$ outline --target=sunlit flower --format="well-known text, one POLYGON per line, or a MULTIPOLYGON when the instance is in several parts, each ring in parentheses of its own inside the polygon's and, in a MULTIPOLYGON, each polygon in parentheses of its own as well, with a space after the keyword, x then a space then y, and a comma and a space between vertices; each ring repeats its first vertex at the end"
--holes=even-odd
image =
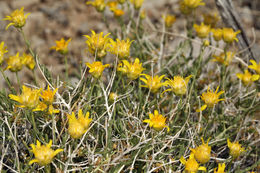
POLYGON ((165 26, 169 28, 172 27, 172 26, 175 22, 176 21, 176 17, 173 15, 166 14, 168 15, 164 16, 163 17, 165 24, 165 26))
POLYGON ((162 86, 166 86, 169 85, 165 82, 161 82, 161 81, 164 77, 166 75, 163 75, 159 77, 158 75, 154 76, 152 76, 145 74, 140 74, 142 75, 146 78, 141 78, 139 79, 145 83, 145 85, 141 85, 141 87, 149 88, 150 89, 152 93, 154 93, 158 92, 158 91, 162 86))
POLYGON ((231 62, 233 59, 235 55, 235 53, 233 52, 226 52, 226 56, 225 53, 221 53, 220 55, 213 55, 214 59, 212 61, 218 62, 226 66, 228 66, 231 62))
POLYGON ((23 64, 26 65, 27 68, 31 70, 33 70, 35 67, 35 61, 33 57, 32 56, 32 55, 24 53, 23 54, 22 58, 23 60, 23 64))
POLYGON ((145 0, 130 0, 130 1, 134 6, 135 9, 140 9, 144 1, 145 0))
POLYGON ((225 173, 225 163, 220 164, 219 162, 218 166, 218 170, 217 171, 215 167, 214 172, 215 173, 225 173))
POLYGON ((213 29, 215 27, 217 23, 220 19, 219 15, 216 13, 210 13, 208 14, 203 14, 204 22, 206 25, 210 25, 213 29))
POLYGON ((87 35, 83 35, 87 38, 86 43, 88 47, 90 53, 94 56, 96 55, 97 57, 102 58, 107 54, 108 47, 110 46, 110 42, 111 38, 107 37, 111 34, 109 33, 104 36, 103 37, 103 32, 96 34, 95 31, 91 30, 92 34, 91 36, 87 35))
POLYGON ((242 73, 237 73, 236 75, 241 81, 242 79, 242 83, 246 86, 249 86, 255 81, 259 80, 260 76, 260 75, 255 74, 253 75, 246 69, 245 71, 244 69, 244 74, 242 73))
POLYGON ((2 41, 0 44, 0 65, 1 65, 4 59, 4 54, 8 52, 7 47, 4 46, 4 42, 2 41))
POLYGON ((46 111, 49 115, 56 114, 60 112, 59 110, 54 108, 53 105, 48 105, 45 103, 41 101, 40 101, 36 108, 32 110, 34 111, 32 112, 42 111, 46 111))
POLYGON ((24 13, 24 7, 23 7, 19 10, 20 9, 16 9, 16 10, 12 12, 10 16, 5 16, 7 17, 3 19, 6 20, 11 21, 11 23, 9 23, 6 27, 6 31, 10 26, 15 25, 13 26, 17 28, 21 28, 26 24, 26 20, 28 16, 29 15, 31 14, 29 13, 28 12, 25 16, 24 13))
POLYGON ((206 103, 201 107, 202 108, 196 110, 196 112, 199 112, 204 110, 208 107, 212 108, 212 107, 220 101, 226 100, 224 99, 219 99, 219 96, 225 92, 223 91, 218 92, 219 87, 219 85, 214 93, 212 89, 211 91, 209 87, 208 86, 207 92, 202 93, 201 99, 206 103))
POLYGON ((7 66, 6 69, 7 71, 8 69, 12 72, 16 72, 21 70, 24 64, 23 65, 23 61, 22 57, 19 56, 19 51, 15 56, 11 56, 6 59, 7 66))
POLYGON ((57 88, 53 91, 50 89, 49 84, 47 90, 43 90, 41 94, 41 96, 43 100, 46 104, 51 105, 53 103, 55 94, 57 92, 58 88, 57 88))
POLYGON ((179 76, 174 76, 174 78, 173 79, 165 78, 168 80, 164 83, 166 83, 166 85, 170 86, 170 88, 165 90, 162 94, 165 92, 170 91, 174 92, 177 95, 184 95, 186 93, 188 84, 189 81, 192 76, 191 74, 190 76, 189 76, 184 79, 183 77, 179 76))
POLYGON ((69 122, 69 126, 68 130, 71 137, 76 139, 79 138, 87 131, 92 120, 93 119, 89 118, 89 113, 88 111, 84 117, 82 110, 80 109, 78 113, 78 118, 75 117, 75 113, 73 111, 71 115, 68 115, 69 122))
POLYGON ((249 61, 253 64, 251 65, 249 65, 248 68, 255 70, 255 72, 259 74, 260 76, 260 61, 257 65, 256 61, 252 60, 249 61))
POLYGON ((42 144, 37 140, 37 144, 36 145, 32 144, 30 145, 32 149, 31 152, 33 152, 35 159, 34 159, 29 162, 29 166, 30 165, 34 163, 38 163, 39 165, 44 166, 52 162, 53 158, 59 153, 63 151, 63 149, 59 149, 55 150, 55 151, 51 149, 52 144, 52 140, 50 140, 48 144, 44 145, 40 145, 42 144))
POLYGON ((148 123, 151 128, 152 126, 155 130, 160 131, 164 128, 166 127, 168 132, 170 130, 168 126, 166 126, 166 117, 162 116, 164 115, 159 114, 157 110, 154 110, 154 114, 150 113, 149 116, 150 119, 146 119, 142 122, 147 123, 148 123))
POLYGON ((124 65, 120 68, 118 68, 118 71, 121 71, 126 74, 129 79, 133 80, 137 79, 142 72, 142 71, 146 69, 142 67, 142 63, 140 63, 140 61, 137 57, 134 62, 135 63, 130 63, 126 60, 122 60, 122 61, 124 65))
POLYGON ((245 153, 245 149, 242 147, 241 146, 237 140, 237 142, 233 142, 233 143, 229 141, 231 140, 227 139, 227 141, 228 147, 230 151, 230 155, 235 159, 239 157, 244 151, 245 153))
POLYGON ((119 17, 123 15, 124 15, 124 11, 120 9, 116 8, 110 8, 110 9, 114 14, 115 17, 119 17))
POLYGON ((11 99, 16 101, 20 103, 21 104, 17 106, 19 107, 26 107, 31 109, 36 108, 36 107, 39 103, 39 98, 41 90, 39 89, 32 89, 27 87, 23 85, 22 88, 22 94, 18 96, 17 95, 9 94, 9 96, 11 99))
POLYGON ((237 33, 238 35, 241 31, 239 30, 235 32, 234 31, 232 28, 223 28, 223 40, 227 43, 232 43, 234 40, 238 42, 238 40, 236 36, 237 36, 237 33))
POLYGON ((116 41, 112 40, 111 41, 111 48, 109 50, 112 54, 116 55, 121 59, 128 58, 130 54, 130 48, 131 44, 133 41, 134 40, 130 41, 129 39, 123 40, 116 39, 116 41))
POLYGON ((206 4, 202 1, 204 0, 183 0, 182 3, 183 1, 183 5, 187 7, 187 8, 194 9, 198 7, 199 6, 203 6, 206 4))
POLYGON ((89 67, 90 71, 89 69, 89 72, 94 78, 100 78, 103 72, 103 71, 105 68, 111 66, 108 64, 103 65, 102 62, 98 61, 96 61, 91 64, 89 63, 86 63, 86 66, 89 67))
POLYGON ((201 138, 202 142, 203 143, 194 149, 189 149, 193 152, 191 153, 194 153, 195 159, 202 164, 207 163, 210 159, 211 151, 211 147, 209 146, 208 145, 210 139, 207 140, 207 143, 205 143, 203 138, 201 138))
POLYGON ((208 45, 209 47, 210 43, 208 39, 207 39, 203 41, 203 46, 207 47, 208 45))
POLYGON ((86 2, 87 5, 91 5, 96 8, 97 11, 99 12, 103 12, 105 10, 106 4, 104 1, 105 0, 93 0, 95 1, 90 1, 86 2))
POLYGON ((56 46, 51 47, 51 49, 54 49, 58 52, 64 55, 68 53, 68 48, 67 48, 69 43, 71 40, 71 38, 66 41, 65 42, 64 38, 61 38, 61 40, 56 40, 55 43, 56 41, 56 46))
POLYGON ((108 3, 107 1, 107 5, 108 7, 114 9, 112 8, 117 8, 118 2, 119 1, 109 1, 108 3))
POLYGON ((191 153, 188 160, 186 161, 183 156, 181 157, 180 161, 184 166, 185 164, 185 171, 188 173, 195 173, 199 170, 204 171, 206 171, 206 167, 200 166, 199 167, 199 163, 195 160, 194 155, 194 153, 191 153))
POLYGON ((202 21, 201 25, 194 24, 194 27, 196 31, 197 36, 200 38, 206 38, 211 30, 211 29, 210 25, 205 25, 202 21))
POLYGON ((213 37, 215 41, 220 41, 222 39, 223 35, 223 30, 220 28, 216 28, 218 29, 213 29, 211 30, 213 34, 213 37))

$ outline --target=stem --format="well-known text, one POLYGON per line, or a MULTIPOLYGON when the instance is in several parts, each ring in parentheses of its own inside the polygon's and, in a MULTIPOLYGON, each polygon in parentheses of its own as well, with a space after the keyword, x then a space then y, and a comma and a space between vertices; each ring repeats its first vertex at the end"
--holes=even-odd
MULTIPOLYGON (((53 112, 51 115, 52 117, 52 133, 53 139, 53 143, 57 143, 54 141, 56 141, 55 130, 55 120, 53 112)), ((49 111, 49 110, 48 109, 48 111, 49 111)))
POLYGON ((17 82, 19 86, 19 88, 21 88, 21 84, 20 81, 17 70, 15 73, 16 73, 17 82))
POLYGON ((68 62, 67 55, 65 55, 65 70, 66 80, 68 83, 68 62))

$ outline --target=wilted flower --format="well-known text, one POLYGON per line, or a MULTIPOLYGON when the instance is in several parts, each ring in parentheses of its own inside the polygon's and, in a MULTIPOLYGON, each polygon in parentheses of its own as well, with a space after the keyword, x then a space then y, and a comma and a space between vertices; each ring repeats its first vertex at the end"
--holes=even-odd
POLYGON ((154 93, 158 92, 158 91, 162 86, 166 86, 169 85, 165 82, 160 83, 162 82, 161 81, 164 77, 166 75, 163 75, 159 77, 158 75, 154 76, 152 76, 145 74, 140 74, 142 75, 146 78, 141 78, 139 79, 145 83, 145 85, 141 85, 141 87, 149 88, 150 89, 152 93, 154 93))
POLYGON ((64 55, 68 53, 68 48, 67 48, 69 43, 71 40, 71 38, 66 41, 65 42, 64 38, 61 38, 61 40, 56 40, 55 43, 56 41, 56 46, 51 47, 51 49, 54 49, 58 52, 64 55))
POLYGON ((144 1, 145 0, 130 0, 130 1, 134 6, 135 9, 140 9, 144 1))
POLYGON ((232 28, 223 28, 223 40, 227 43, 232 43, 234 40, 238 42, 238 40, 236 36, 237 36, 237 33, 238 35, 241 31, 239 30, 235 32, 234 31, 232 28))
POLYGON ((214 173, 225 173, 225 163, 220 164, 219 162, 218 166, 218 170, 215 169, 217 168, 214 168, 214 173))
POLYGON ((30 145, 32 149, 31 152, 33 152, 35 159, 34 159, 29 162, 29 166, 30 165, 34 163, 37 163, 42 166, 44 166, 52 162, 53 158, 59 153, 63 151, 63 149, 59 149, 55 150, 55 151, 51 149, 52 141, 51 139, 47 145, 41 145, 41 144, 37 139, 37 143, 36 145, 32 144, 30 145))
POLYGON ((183 156, 181 157, 180 161, 184 166, 185 164, 185 171, 188 173, 195 173, 199 170, 206 171, 206 167, 200 166, 199 167, 199 163, 195 160, 194 155, 194 153, 191 153, 189 159, 186 161, 183 156))
POLYGON ((53 103, 55 94, 57 92, 58 88, 57 88, 53 91, 50 89, 49 84, 47 90, 43 90, 41 94, 41 96, 43 100, 46 104, 51 105, 53 103))
POLYGON ((116 41, 112 40, 111 41, 111 46, 109 50, 112 54, 116 55, 121 59, 128 58, 130 54, 130 48, 131 44, 133 41, 133 40, 131 41, 127 38, 126 40, 122 40, 116 39, 116 41))
POLYGON ((260 61, 257 65, 256 61, 252 60, 249 61, 253 64, 251 65, 249 65, 248 68, 255 70, 255 72, 259 74, 260 76, 260 61))
POLYGON ((220 41, 222 39, 223 35, 223 30, 219 28, 215 29, 213 29, 211 30, 213 34, 213 37, 215 41, 220 41))
POLYGON ((33 57, 32 56, 32 55, 24 53, 23 54, 22 58, 23 60, 23 64, 26 65, 27 68, 31 70, 33 70, 35 66, 35 61, 33 57))
POLYGON ((126 74, 129 79, 133 80, 137 79, 142 72, 142 71, 146 69, 142 67, 142 63, 140 63, 140 61, 137 57, 134 62, 135 63, 130 63, 126 60, 122 60, 123 64, 125 64, 121 67, 122 68, 118 67, 118 71, 121 71, 126 74))
POLYGON ((4 59, 4 54, 8 52, 7 47, 4 47, 4 42, 2 41, 0 45, 0 65, 1 65, 4 59))
POLYGON ((165 24, 165 26, 169 28, 172 27, 172 26, 175 22, 176 21, 176 17, 173 15, 166 14, 168 15, 164 16, 163 17, 165 24))
POLYGON ((226 100, 224 99, 219 99, 219 96, 225 92, 223 91, 218 92, 219 87, 219 85, 214 93, 212 89, 211 91, 209 87, 208 86, 207 92, 202 93, 201 99, 206 103, 201 107, 202 108, 196 110, 196 112, 199 112, 204 110, 208 107, 212 107, 220 101, 226 100))
POLYGON ((239 157, 244 151, 245 153, 245 149, 242 147, 241 146, 238 141, 233 143, 229 141, 231 140, 227 139, 227 141, 228 147, 230 151, 230 155, 235 159, 239 157))
POLYGON ((201 24, 201 25, 194 24, 194 27, 196 31, 198 37, 201 38, 206 38, 211 30, 211 29, 210 25, 204 25, 203 21, 201 24))
POLYGON ((213 29, 215 27, 217 23, 220 19, 219 15, 216 13, 210 13, 208 14, 203 14, 204 22, 206 25, 210 25, 213 29))
POLYGON ((17 72, 21 70, 24 64, 23 65, 23 61, 22 57, 19 56, 19 52, 16 52, 18 53, 14 56, 11 56, 6 59, 6 61, 7 65, 6 70, 8 69, 12 72, 17 72))
POLYGON ((99 12, 103 12, 105 9, 106 5, 104 1, 105 0, 95 0, 91 2, 91 1, 86 2, 87 5, 91 5, 96 8, 97 11, 99 12))
POLYGON ((211 151, 211 147, 209 146, 208 145, 210 139, 207 140, 207 143, 205 143, 203 138, 201 138, 202 142, 202 144, 194 149, 189 149, 193 152, 191 153, 194 153, 195 159, 201 163, 202 164, 207 163, 210 159, 211 151))
POLYGON ((86 66, 90 68, 89 73, 95 78, 100 78, 103 72, 103 71, 105 68, 111 66, 108 64, 103 65, 102 62, 98 61, 96 61, 91 64, 89 63, 86 63, 86 66))
POLYGON ((218 62, 226 66, 228 66, 231 62, 233 59, 235 55, 235 53, 233 52, 226 52, 226 54, 224 53, 219 54, 221 55, 213 55, 214 59, 212 60, 218 62))
POLYGON ((11 21, 11 23, 9 23, 6 27, 6 31, 11 25, 15 25, 13 26, 17 28, 21 28, 26 24, 26 20, 29 14, 30 16, 30 13, 27 13, 25 16, 24 13, 24 7, 23 7, 19 10, 20 9, 16 9, 16 10, 12 12, 10 16, 5 16, 7 17, 3 19, 6 20, 11 21))
POLYGON ((259 80, 260 76, 260 75, 254 74, 253 76, 248 70, 244 70, 244 74, 242 73, 237 73, 236 75, 241 81, 242 79, 242 83, 246 86, 249 86, 255 81, 259 80))
POLYGON ((146 119, 142 122, 147 123, 149 123, 149 126, 154 128, 155 130, 160 131, 164 128, 166 127, 168 132, 170 130, 168 126, 165 125, 166 119, 166 117, 162 116, 164 115, 159 114, 157 110, 154 110, 154 114, 150 113, 149 116, 150 119, 146 119))

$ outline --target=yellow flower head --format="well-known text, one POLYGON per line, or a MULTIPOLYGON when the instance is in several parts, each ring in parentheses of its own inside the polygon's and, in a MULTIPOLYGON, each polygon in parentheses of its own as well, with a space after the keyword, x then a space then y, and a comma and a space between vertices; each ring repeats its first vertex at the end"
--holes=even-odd
POLYGON ((182 14, 183 13, 185 15, 189 15, 192 11, 193 10, 189 8, 185 5, 184 1, 180 1, 179 4, 179 8, 182 14))
POLYGON ((190 76, 189 76, 184 79, 183 77, 179 76, 174 76, 174 78, 173 79, 165 78, 168 80, 165 82, 169 87, 170 85, 170 89, 165 90, 162 94, 165 92, 170 91, 174 92, 177 95, 184 95, 186 93, 188 84, 189 81, 192 76, 191 74, 190 76))
POLYGON ((86 2, 87 5, 91 5, 96 8, 97 11, 99 12, 103 12, 105 10, 106 4, 104 1, 105 0, 95 0, 91 2, 90 1, 86 2))
POLYGON ((255 70, 256 73, 260 75, 260 61, 257 65, 256 61, 252 60, 249 61, 253 64, 251 65, 249 65, 248 68, 255 70))
POLYGON ((220 19, 219 15, 216 13, 210 13, 208 14, 203 14, 204 22, 206 25, 210 25, 213 29, 215 27, 217 23, 220 19))
POLYGON ((107 5, 108 7, 114 9, 112 8, 117 8, 118 2, 119 1, 109 1, 108 3, 107 1, 107 5))
POLYGON ((222 39, 223 35, 223 30, 219 28, 215 29, 213 29, 211 30, 213 34, 213 37, 215 41, 220 41, 222 39))
POLYGON ((109 101, 113 101, 112 102, 116 100, 118 97, 118 95, 116 93, 112 92, 109 94, 109 101))
POLYGON ((8 58, 6 60, 7 65, 6 70, 8 69, 12 72, 16 72, 21 70, 23 66, 23 61, 22 57, 19 56, 19 51, 15 56, 11 56, 8 58))
POLYGON ((49 115, 56 114, 60 112, 58 109, 54 109, 53 105, 48 105, 45 103, 41 101, 40 101, 36 108, 32 110, 34 111, 32 112, 41 111, 46 111, 49 115))
POLYGON ((52 162, 53 158, 59 153, 63 151, 63 149, 59 149, 55 150, 55 151, 51 149, 52 141, 51 139, 48 144, 44 145, 40 145, 42 144, 37 140, 37 144, 36 145, 32 144, 30 145, 32 149, 31 152, 33 152, 35 159, 34 159, 29 162, 29 166, 30 165, 34 163, 37 163, 42 166, 44 166, 52 162))
POLYGON ((188 173, 195 173, 199 170, 206 171, 206 167, 199 166, 199 163, 195 160, 194 155, 194 153, 191 153, 189 159, 186 161, 183 156, 181 157, 180 161, 184 166, 185 164, 185 171, 188 173))
POLYGON ((227 139, 227 141, 228 147, 230 151, 230 155, 235 159, 239 157, 244 151, 245 153, 245 149, 242 147, 241 146, 238 141, 233 143, 229 141, 231 140, 227 139))
POLYGON ((189 149, 193 152, 191 153, 194 153, 195 159, 202 164, 207 163, 210 159, 211 151, 211 147, 209 146, 208 145, 210 139, 209 138, 206 144, 203 139, 204 138, 201 138, 202 142, 202 144, 194 149, 189 149))
POLYGON ((164 77, 166 75, 163 75, 159 77, 158 75, 154 76, 152 76, 145 74, 140 74, 142 75, 146 78, 141 78, 139 79, 145 83, 145 85, 141 85, 141 87, 149 88, 150 89, 152 93, 154 93, 158 92, 158 91, 162 86, 166 86, 169 85, 165 82, 160 83, 162 82, 161 81, 164 77))
POLYGON ((223 91, 218 92, 219 87, 219 85, 214 93, 212 89, 211 91, 209 87, 208 86, 207 92, 202 93, 201 99, 205 102, 205 106, 204 104, 200 109, 198 109, 195 111, 198 112, 205 110, 208 107, 212 107, 220 101, 226 100, 224 99, 219 99, 219 96, 225 92, 223 91))
POLYGON ((0 65, 1 65, 4 59, 4 54, 8 52, 7 47, 4 47, 4 42, 1 42, 0 45, 0 65))
POLYGON ((111 66, 108 64, 103 65, 102 62, 98 61, 96 61, 91 64, 89 63, 86 63, 86 66, 90 68, 89 73, 95 78, 100 78, 103 72, 103 71, 105 68, 111 66))
POLYGON ((87 35, 83 35, 87 38, 86 43, 88 47, 90 53, 94 56, 96 55, 97 57, 102 58, 107 54, 107 50, 110 45, 110 42, 111 38, 107 37, 111 34, 109 32, 107 35, 103 36, 103 32, 96 34, 95 31, 91 30, 92 34, 91 36, 87 35))
POLYGON ((118 68, 118 71, 122 71, 125 75, 126 74, 129 79, 133 80, 137 79, 142 72, 142 71, 146 69, 142 67, 142 63, 140 63, 140 61, 137 57, 134 62, 135 63, 130 63, 126 60, 124 60, 122 61, 124 65, 124 66, 118 68))
POLYGON ((89 113, 88 111, 84 117, 81 108, 78 113, 78 118, 75 117, 75 113, 73 111, 71 115, 68 115, 69 123, 69 125, 68 130, 71 137, 75 139, 79 138, 87 131, 90 124, 92 120, 92 119, 89 118, 89 113))
POLYGON ((226 56, 225 53, 221 53, 220 55, 213 55, 214 59, 212 61, 218 62, 226 66, 228 66, 231 62, 233 59, 235 55, 235 53, 233 52, 226 52, 226 56))
POLYGON ((17 107, 26 107, 31 109, 36 108, 39 103, 39 98, 41 90, 39 89, 32 89, 27 87, 23 85, 22 88, 22 94, 19 96, 11 94, 9 94, 9 96, 11 99, 16 101, 20 103, 21 104, 17 107))
POLYGON ((242 79, 242 83, 246 86, 249 86, 255 81, 259 80, 260 76, 260 75, 254 74, 253 76, 248 70, 244 70, 244 74, 240 73, 237 73, 236 75, 241 81, 242 79))
POLYGON ((168 132, 170 131, 168 130, 170 130, 168 126, 165 125, 166 119, 166 117, 162 116, 164 115, 159 114, 157 110, 156 111, 155 109, 154 114, 150 113, 149 116, 150 119, 146 119, 142 122, 147 123, 148 123, 151 128, 152 126, 155 130, 160 131, 164 128, 166 127, 168 132))
POLYGON ((9 23, 6 27, 6 31, 11 25, 15 25, 13 26, 17 28, 21 28, 26 24, 26 20, 29 14, 30 16, 30 13, 29 13, 25 15, 24 14, 24 7, 23 7, 19 10, 20 9, 16 9, 16 10, 12 12, 10 16, 5 16, 7 17, 3 19, 6 20, 11 21, 11 23, 9 23))
POLYGON ((206 38, 211 30, 211 29, 210 25, 205 25, 202 21, 201 25, 194 24, 194 27, 196 31, 198 37, 201 38, 206 38))
POLYGON ((47 90, 43 90, 41 94, 41 96, 43 100, 46 104, 51 105, 53 103, 55 94, 57 92, 58 88, 57 87, 54 91, 50 90, 49 84, 47 90))
POLYGON ((111 41, 111 46, 109 51, 113 54, 118 56, 121 59, 128 58, 130 54, 130 48, 131 44, 133 41, 133 40, 131 41, 127 38, 126 40, 122 40, 116 39, 116 41, 112 40, 111 41))
POLYGON ((140 9, 144 1, 145 0, 130 0, 130 1, 134 6, 135 9, 140 9))
POLYGON ((215 173, 225 173, 225 163, 220 164, 219 162, 218 167, 218 172, 215 167, 214 172, 215 173))
POLYGON ((183 0, 182 3, 183 1, 183 5, 187 7, 187 8, 194 9, 198 7, 199 6, 204 6, 205 4, 205 3, 201 1, 203 0, 183 0))
POLYGON ((110 9, 114 14, 115 17, 119 17, 123 15, 124 15, 124 11, 120 9, 116 8, 110 8, 110 9))
POLYGON ((61 40, 56 40, 55 43, 56 41, 56 46, 51 47, 51 49, 54 49, 58 52, 64 55, 68 53, 68 48, 67 48, 69 43, 71 40, 71 38, 66 41, 65 42, 64 38, 61 38, 61 40))
POLYGON ((234 40, 238 42, 238 40, 236 36, 237 36, 237 33, 238 35, 241 31, 239 30, 235 32, 234 31, 232 28, 223 28, 223 40, 227 43, 232 43, 234 40))
POLYGON ((26 65, 27 68, 31 70, 33 70, 35 66, 35 61, 33 57, 29 54, 23 53, 23 58, 22 56, 23 61, 23 64, 26 65))
POLYGON ((175 22, 176 21, 176 17, 173 15, 166 14, 168 15, 164 16, 163 17, 165 24, 165 26, 169 28, 172 27, 172 26, 175 22))

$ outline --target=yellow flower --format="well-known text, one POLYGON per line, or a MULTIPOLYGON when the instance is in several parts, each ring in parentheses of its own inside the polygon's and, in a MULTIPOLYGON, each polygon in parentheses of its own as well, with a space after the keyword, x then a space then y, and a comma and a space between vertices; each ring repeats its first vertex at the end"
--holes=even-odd
POLYGON ((140 63, 140 61, 137 57, 134 62, 135 63, 130 63, 126 60, 124 60, 122 61, 124 65, 122 68, 118 68, 118 71, 121 71, 126 74, 129 79, 133 80, 137 79, 142 72, 142 71, 146 69, 142 67, 142 63, 140 63))
POLYGON ((207 47, 208 46, 210 45, 209 39, 208 41, 207 39, 203 41, 203 46, 207 47))
POLYGON ((17 28, 21 28, 26 24, 26 20, 29 14, 30 16, 30 13, 29 13, 25 15, 24 14, 24 7, 23 7, 19 10, 20 9, 16 9, 16 10, 12 12, 10 16, 5 16, 7 17, 3 19, 6 20, 11 21, 11 23, 9 23, 6 27, 6 31, 11 25, 15 25, 13 26, 17 28))
POLYGON ((86 43, 88 47, 90 53, 94 56, 96 55, 97 57, 102 58, 107 54, 107 50, 110 45, 110 40, 112 39, 107 37, 111 34, 109 32, 107 35, 103 36, 103 32, 96 34, 95 31, 91 30, 92 34, 91 36, 87 35, 83 35, 87 38, 86 43))
POLYGON ((143 19, 147 18, 146 17, 146 11, 144 10, 142 10, 140 14, 140 18, 143 19))
POLYGON ((81 108, 78 113, 78 118, 75 117, 75 113, 73 111, 71 115, 68 115, 69 123, 69 125, 68 130, 71 137, 75 139, 79 138, 87 131, 90 124, 92 120, 92 119, 89 118, 89 113, 88 111, 84 117, 81 108))
POLYGON ((242 31, 239 30, 235 32, 234 31, 232 28, 223 28, 223 40, 227 43, 232 43, 234 40, 238 42, 238 39, 236 38, 237 34, 238 34, 242 31))
POLYGON ((201 25, 194 24, 194 27, 196 31, 198 37, 201 38, 206 38, 211 30, 211 29, 210 25, 205 25, 202 21, 201 25))
POLYGON ((164 16, 163 17, 165 24, 165 26, 169 28, 172 27, 172 26, 175 22, 176 21, 176 17, 173 15, 166 14, 168 15, 164 16))
POLYGON ((112 92, 109 94, 109 101, 113 101, 112 102, 116 100, 118 97, 118 95, 116 93, 112 92))
POLYGON ((26 67, 30 69, 31 70, 33 70, 35 66, 35 61, 33 57, 29 54, 23 53, 23 58, 22 56, 23 62, 23 64, 27 66, 26 67))
POLYGON ((19 56, 19 52, 14 56, 10 56, 10 57, 6 59, 7 66, 5 70, 9 69, 11 72, 16 72, 21 70, 23 66, 23 61, 22 57, 19 56))
POLYGON ((105 0, 95 0, 91 2, 90 1, 85 3, 88 5, 91 5, 96 8, 97 11, 99 12, 103 12, 105 9, 106 5, 104 1, 105 0))
POLYGON ((47 105, 51 105, 53 103, 55 94, 57 92, 58 88, 57 87, 54 91, 50 90, 49 84, 47 90, 43 90, 41 94, 41 96, 43 100, 47 105))
POLYGON ((116 39, 116 41, 112 40, 111 41, 111 46, 109 51, 113 54, 118 56, 121 59, 128 58, 130 54, 130 48, 131 44, 133 41, 133 40, 131 41, 127 38, 126 40, 122 40, 116 39))
POLYGON ((220 41, 222 39, 223 35, 223 30, 219 28, 217 29, 213 29, 211 30, 213 34, 213 37, 215 41, 220 41))
POLYGON ((107 5, 108 7, 114 9, 112 8, 117 8, 118 2, 119 1, 109 1, 108 3, 107 1, 107 5))
POLYGON ((214 172, 215 173, 225 173, 225 163, 220 164, 219 162, 218 166, 218 170, 217 172, 215 167, 214 172))
POLYGON ((233 142, 233 143, 229 141, 231 140, 227 139, 227 141, 228 147, 230 151, 230 155, 235 159, 239 157, 244 151, 245 153, 245 149, 242 147, 241 146, 237 140, 237 142, 233 142))
POLYGON ((130 0, 130 1, 134 6, 135 9, 140 9, 144 1, 145 0, 130 0))
POLYGON ((200 109, 198 109, 195 111, 198 112, 205 110, 208 107, 212 107, 220 101, 226 100, 224 99, 219 99, 219 96, 225 92, 223 91, 218 92, 219 87, 219 85, 214 93, 212 89, 211 91, 209 87, 208 86, 207 92, 202 93, 201 99, 205 102, 205 106, 204 104, 200 109))
POLYGON ((36 108, 39 103, 39 98, 41 90, 42 89, 32 89, 27 87, 23 85, 22 88, 22 94, 20 96, 12 95, 14 94, 9 94, 9 98, 11 98, 11 99, 16 101, 20 103, 21 104, 17 106, 20 107, 26 107, 31 109, 36 108))
POLYGON ((180 1, 179 4, 179 8, 181 12, 185 15, 189 15, 192 11, 193 10, 189 8, 185 5, 184 1, 180 1))
POLYGON ((241 81, 242 79, 242 83, 246 86, 249 86, 255 81, 259 80, 260 76, 260 75, 254 74, 253 76, 248 70, 244 70, 244 74, 240 73, 237 73, 236 75, 241 81))
POLYGON ((49 115, 56 114, 60 112, 58 109, 54 109, 53 105, 48 105, 41 101, 40 102, 34 110, 33 108, 33 112, 40 111, 46 111, 49 115))
POLYGON ((182 3, 183 1, 183 5, 187 7, 187 8, 194 9, 198 7, 199 6, 204 6, 205 4, 205 3, 201 1, 203 0, 183 0, 182 3))
POLYGON ((213 29, 215 27, 217 23, 220 19, 219 15, 216 13, 210 13, 208 14, 203 14, 204 22, 206 25, 210 25, 213 29))
POLYGON ((71 40, 71 38, 66 41, 65 42, 64 38, 61 38, 61 40, 56 40, 55 43, 56 41, 56 46, 51 47, 51 49, 54 49, 58 52, 64 55, 68 53, 68 48, 67 48, 69 43, 71 40))
POLYGON ((90 68, 89 73, 95 78, 100 78, 103 72, 103 71, 105 68, 110 66, 109 64, 103 65, 102 62, 98 61, 93 62, 92 64, 88 63, 86 63, 86 66, 90 68))
POLYGON ((127 1, 125 0, 117 0, 117 2, 121 3, 119 4, 123 4, 127 1))
POLYGON ((202 142, 202 144, 194 149, 189 149, 193 152, 191 153, 194 153, 195 159, 202 164, 206 163, 210 160, 211 148, 212 147, 208 146, 209 141, 210 139, 207 140, 207 143, 205 143, 203 138, 201 138, 202 142))
POLYGON ((226 66, 228 66, 231 62, 233 59, 235 55, 235 53, 233 52, 226 52, 226 56, 225 53, 221 53, 221 54, 217 56, 218 55, 213 55, 214 59, 212 61, 218 62, 226 66))
POLYGON ((184 79, 183 77, 179 76, 174 76, 174 78, 173 79, 165 78, 168 80, 165 82, 168 86, 172 87, 168 89, 163 92, 162 95, 165 92, 170 91, 174 92, 177 95, 184 95, 186 93, 188 84, 189 81, 192 76, 191 74, 190 76, 189 76, 184 79))
POLYGON ((169 127, 165 125, 166 119, 166 117, 162 116, 164 115, 159 114, 157 110, 154 110, 154 114, 150 113, 149 116, 150 119, 146 119, 142 122, 147 123, 148 123, 151 128, 152 126, 155 130, 160 131, 164 128, 165 128, 166 126, 168 133, 170 129, 169 128, 169 127))
POLYGON ((59 149, 55 150, 55 151, 51 149, 52 141, 51 139, 48 144, 44 145, 40 145, 42 144, 37 140, 37 144, 36 145, 32 144, 30 145, 32 149, 31 152, 33 152, 35 159, 34 159, 29 162, 29 166, 30 165, 34 163, 37 163, 42 166, 44 166, 52 162, 53 158, 59 153, 63 151, 63 149, 59 149))
POLYGON ((186 161, 183 156, 181 157, 180 161, 184 166, 185 164, 185 172, 190 173, 195 173, 199 170, 206 171, 206 167, 200 166, 199 167, 199 163, 195 160, 194 155, 195 154, 191 153, 189 159, 186 161))
POLYGON ((256 61, 252 60, 249 61, 253 64, 251 65, 249 65, 248 68, 255 70, 255 72, 259 74, 260 76, 260 61, 257 65, 256 61))
POLYGON ((114 8, 110 8, 110 9, 114 14, 115 17, 120 17, 120 16, 124 15, 124 11, 120 9, 114 8))
POLYGON ((0 65, 1 65, 4 59, 4 54, 8 52, 7 47, 4 47, 4 42, 2 41, 0 45, 0 65))
POLYGON ((166 86, 169 85, 165 82, 161 83, 161 81, 164 77, 166 75, 163 75, 159 77, 158 75, 154 76, 152 76, 145 74, 140 74, 142 75, 146 78, 140 78, 140 80, 144 82, 147 85, 141 85, 141 87, 149 88, 150 89, 152 93, 154 93, 158 92, 158 91, 162 86, 166 86))

